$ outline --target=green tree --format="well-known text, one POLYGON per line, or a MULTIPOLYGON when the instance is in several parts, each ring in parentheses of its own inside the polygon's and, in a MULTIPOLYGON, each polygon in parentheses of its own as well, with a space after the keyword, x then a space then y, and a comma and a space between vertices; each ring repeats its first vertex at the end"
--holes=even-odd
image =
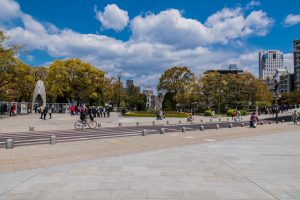
POLYGON ((138 90, 136 86, 132 85, 128 87, 126 98, 127 106, 130 109, 135 110, 146 110, 146 96, 145 94, 141 94, 138 90))
POLYGON ((17 74, 17 66, 16 64, 17 60, 14 55, 15 53, 16 48, 14 47, 10 47, 8 48, 4 47, 4 41, 8 39, 7 38, 4 33, 5 32, 0 31, 0 90, 2 94, 3 92, 3 87, 13 82, 14 82, 15 78, 17 74))
POLYGON ((175 94, 175 95, 180 92, 183 93, 186 85, 191 83, 192 82, 193 74, 187 67, 172 67, 164 72, 160 78, 157 88, 159 92, 171 92, 175 94))
POLYGON ((105 79, 104 84, 104 92, 105 102, 107 102, 111 104, 114 107, 118 105, 120 99, 121 106, 125 104, 124 101, 126 98, 126 94, 124 90, 123 83, 116 78, 115 77, 111 77, 113 78, 105 79))
POLYGON ((57 60, 52 63, 49 67, 48 78, 47 84, 51 93, 55 99, 60 98, 64 99, 65 101, 73 99, 77 101, 82 101, 86 103, 91 102, 97 102, 100 97, 99 88, 103 88, 104 78, 104 72, 88 63, 83 62, 79 59, 68 59, 66 60, 57 60))
POLYGON ((172 67, 164 72, 161 76, 157 88, 158 92, 166 94, 168 92, 173 94, 174 102, 175 100, 175 106, 178 102, 182 107, 184 103, 182 96, 187 88, 187 85, 189 85, 192 83, 194 76, 192 72, 186 67, 172 67))
POLYGON ((166 111, 172 111, 176 110, 176 106, 175 97, 173 93, 171 92, 167 92, 164 97, 162 104, 162 109, 166 111))

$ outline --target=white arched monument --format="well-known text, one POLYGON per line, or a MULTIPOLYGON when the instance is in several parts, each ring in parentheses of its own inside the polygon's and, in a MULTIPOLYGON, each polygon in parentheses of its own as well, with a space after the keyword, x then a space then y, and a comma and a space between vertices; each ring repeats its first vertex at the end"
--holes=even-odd
POLYGON ((36 84, 35 89, 33 95, 32 108, 33 108, 35 103, 38 102, 40 107, 41 106, 46 107, 46 94, 45 87, 43 81, 39 80, 38 80, 36 84))

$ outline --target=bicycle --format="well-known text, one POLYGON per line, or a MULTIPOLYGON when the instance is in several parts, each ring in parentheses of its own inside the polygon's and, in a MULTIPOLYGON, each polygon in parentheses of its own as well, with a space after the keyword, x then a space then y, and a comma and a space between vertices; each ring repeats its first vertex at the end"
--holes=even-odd
POLYGON ((75 129, 82 129, 87 126, 90 128, 94 128, 93 129, 97 127, 97 122, 93 120, 87 119, 83 119, 85 120, 79 120, 74 123, 75 129))

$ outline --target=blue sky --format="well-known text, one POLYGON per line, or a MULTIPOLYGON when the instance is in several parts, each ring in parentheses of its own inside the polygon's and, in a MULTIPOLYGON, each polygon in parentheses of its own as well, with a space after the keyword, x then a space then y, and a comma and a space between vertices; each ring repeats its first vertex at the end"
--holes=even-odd
POLYGON ((262 49, 276 49, 284 52, 285 66, 292 67, 292 40, 300 38, 300 2, 296 0, 287 0, 283 2, 279 0, 247 1, 229 1, 213 0, 209 1, 193 0, 188 1, 178 0, 117 0, 113 1, 103 0, 78 0, 74 1, 66 0, 0 0, 0 29, 5 31, 10 37, 8 45, 15 44, 24 46, 19 56, 25 62, 34 66, 48 66, 53 60, 78 57, 106 71, 111 77, 121 72, 125 79, 134 79, 136 83, 142 86, 155 86, 161 73, 168 68, 175 65, 189 66, 196 75, 207 69, 216 68, 225 68, 231 63, 237 63, 239 67, 255 74, 258 74, 258 51, 262 49))

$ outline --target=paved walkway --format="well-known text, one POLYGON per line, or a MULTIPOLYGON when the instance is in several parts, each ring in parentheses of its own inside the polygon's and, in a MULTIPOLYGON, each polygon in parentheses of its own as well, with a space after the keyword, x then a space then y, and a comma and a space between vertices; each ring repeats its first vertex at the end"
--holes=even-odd
MULTIPOLYGON (((29 126, 34 126, 36 131, 62 130, 74 129, 74 122, 79 120, 79 116, 71 116, 68 114, 58 114, 54 113, 52 119, 44 120, 40 119, 40 114, 19 115, 14 117, 8 117, 4 119, 0 119, 0 133, 21 132, 29 131, 29 126)), ((169 118, 162 120, 156 120, 155 118, 143 117, 119 117, 117 113, 111 113, 111 118, 94 118, 99 123, 101 123, 102 127, 116 127, 120 122, 124 126, 135 126, 137 121, 141 125, 152 125, 153 121, 157 124, 166 124, 168 120, 169 124, 178 124, 180 119, 181 123, 186 123, 186 118, 169 118)), ((219 117, 214 117, 194 116, 194 122, 198 123, 202 121, 205 122, 210 122, 210 120, 217 122, 219 121, 219 117)), ((221 121, 228 121, 227 120, 234 121, 229 117, 221 117, 221 121)), ((261 115, 260 118, 265 118, 272 117, 272 115, 261 115)), ((243 120, 249 121, 250 116, 244 116, 243 120)), ((286 115, 286 113, 283 114, 286 115)))
POLYGON ((160 135, 152 135, 145 137, 118 138, 103 140, 84 141, 59 144, 53 146, 45 145, 22 147, 10 150, 0 149, 0 163, 12 164, 14 173, 0 173, 0 199, 35 199, 39 200, 58 199, 127 199, 131 200, 138 199, 191 199, 204 200, 229 199, 248 200, 252 199, 263 200, 275 199, 290 200, 300 199, 300 140, 299 127, 288 124, 273 125, 260 126, 256 129, 244 128, 227 129, 160 135), (36 168, 31 170, 20 171, 28 168, 36 168), (32 167, 35 160, 36 167, 32 167))

